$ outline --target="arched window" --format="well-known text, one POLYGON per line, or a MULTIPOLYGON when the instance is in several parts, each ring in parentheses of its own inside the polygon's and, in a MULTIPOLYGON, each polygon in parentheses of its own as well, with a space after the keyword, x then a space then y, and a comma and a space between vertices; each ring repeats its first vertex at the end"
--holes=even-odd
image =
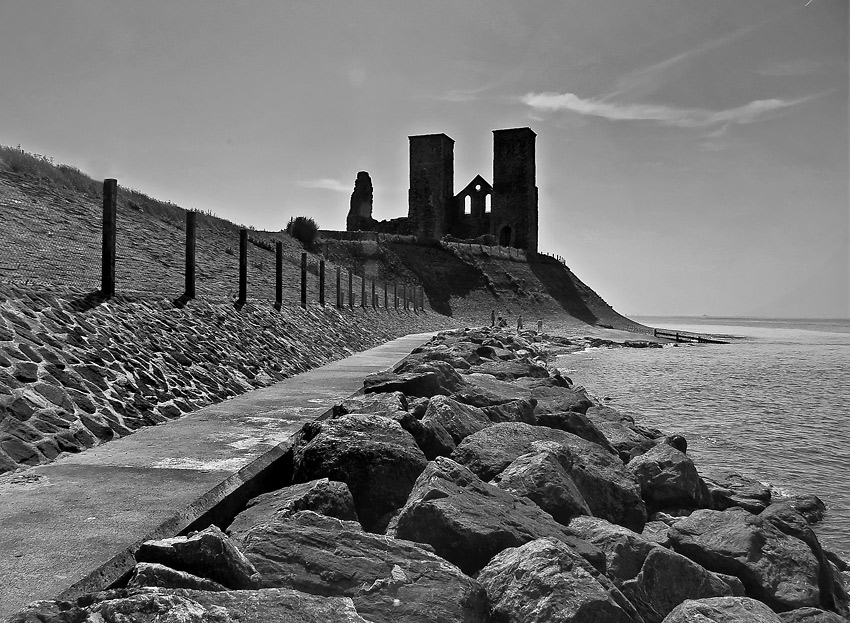
POLYGON ((484 212, 489 214, 491 211, 491 193, 490 195, 489 193, 485 195, 485 207, 484 212))
POLYGON ((472 211, 472 201, 471 196, 467 195, 464 199, 464 214, 467 215, 471 215, 472 211))

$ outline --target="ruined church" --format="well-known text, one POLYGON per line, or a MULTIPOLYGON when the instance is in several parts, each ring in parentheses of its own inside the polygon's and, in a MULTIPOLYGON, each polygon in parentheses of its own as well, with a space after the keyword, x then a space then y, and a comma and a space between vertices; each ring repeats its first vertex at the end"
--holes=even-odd
POLYGON ((372 218, 372 183, 367 172, 358 172, 347 221, 347 231, 369 231, 414 235, 421 240, 435 240, 447 237, 465 240, 486 238, 493 243, 537 252, 538 238, 538 190, 536 185, 535 143, 536 135, 529 127, 493 130, 493 161, 492 184, 480 175, 475 176, 459 193, 454 193, 454 140, 444 134, 409 136, 409 172, 408 216, 387 221, 377 221, 372 218))

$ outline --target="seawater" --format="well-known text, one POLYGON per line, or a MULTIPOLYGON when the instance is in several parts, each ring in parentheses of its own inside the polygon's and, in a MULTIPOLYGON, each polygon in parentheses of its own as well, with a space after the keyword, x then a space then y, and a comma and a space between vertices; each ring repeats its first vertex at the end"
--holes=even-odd
POLYGON ((728 318, 648 317, 635 319, 649 326, 729 337, 729 345, 668 345, 661 349, 595 348, 559 357, 556 365, 576 382, 610 406, 635 417, 637 422, 671 433, 681 433, 689 440, 688 452, 698 466, 732 469, 768 484, 778 493, 788 495, 814 493, 828 505, 826 519, 814 527, 823 545, 850 560, 850 326, 850 320, 799 320, 728 318))

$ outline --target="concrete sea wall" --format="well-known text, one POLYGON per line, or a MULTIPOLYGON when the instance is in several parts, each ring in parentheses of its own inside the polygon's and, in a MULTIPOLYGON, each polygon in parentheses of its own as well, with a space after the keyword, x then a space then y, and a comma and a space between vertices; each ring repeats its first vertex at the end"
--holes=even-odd
POLYGON ((102 303, 80 290, 35 288, 0 283, 0 473, 53 460, 64 452, 76 452, 130 433, 141 427, 159 424, 211 404, 372 347, 400 335, 451 326, 452 320, 437 314, 386 310, 285 307, 279 312, 265 301, 251 301, 238 312, 229 300, 197 300, 177 309, 168 298, 148 295, 121 295, 102 303))

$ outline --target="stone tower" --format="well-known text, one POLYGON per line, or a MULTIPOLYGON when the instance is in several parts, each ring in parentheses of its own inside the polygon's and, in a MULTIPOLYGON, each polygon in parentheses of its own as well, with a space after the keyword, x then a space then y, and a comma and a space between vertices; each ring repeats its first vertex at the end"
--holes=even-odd
POLYGON ((537 250, 538 202, 538 191, 536 184, 535 142, 536 134, 528 127, 494 130, 493 173, 493 188, 491 230, 501 245, 527 249, 534 254, 537 250))
POLYGON ((357 175, 350 201, 350 208, 347 216, 346 227, 347 231, 370 230, 374 227, 374 221, 372 217, 373 201, 373 188, 371 179, 368 172, 360 171, 357 175))
POLYGON ((453 160, 454 140, 443 133, 439 134, 409 136, 410 172, 409 197, 409 220, 416 225, 416 236, 421 239, 439 239, 448 232, 449 222, 454 204, 454 164, 453 160))

